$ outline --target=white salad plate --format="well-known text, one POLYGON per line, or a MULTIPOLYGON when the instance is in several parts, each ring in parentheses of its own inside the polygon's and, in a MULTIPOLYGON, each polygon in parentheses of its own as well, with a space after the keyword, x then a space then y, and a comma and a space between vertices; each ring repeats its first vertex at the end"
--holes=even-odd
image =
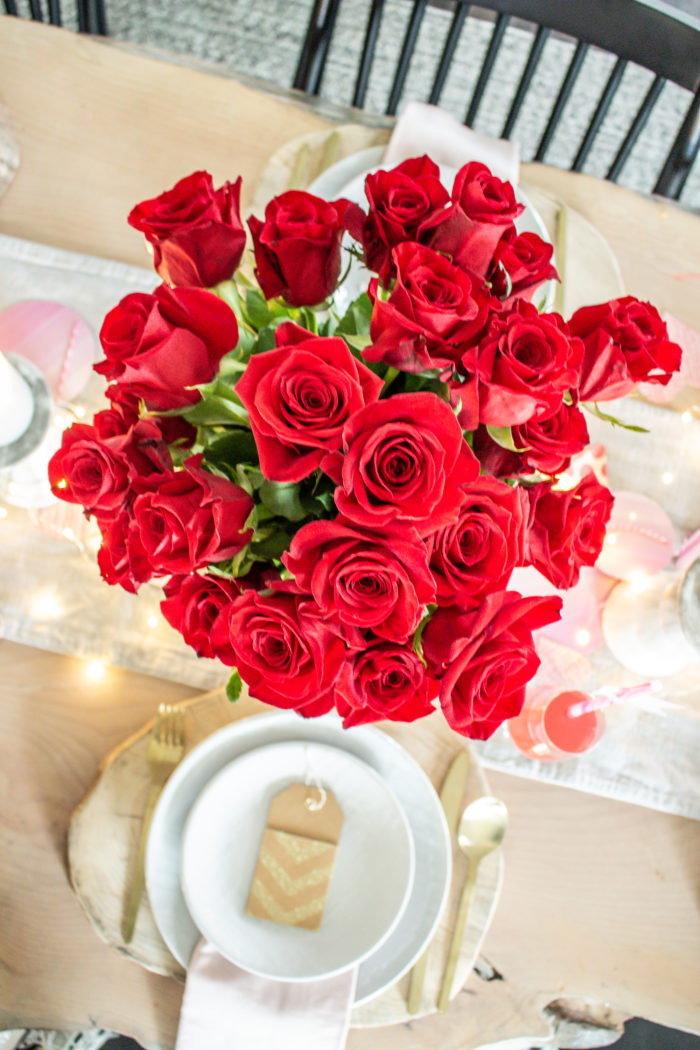
MULTIPOLYGON (((187 819, 182 843, 181 884, 190 914, 206 939, 228 960, 250 972, 277 981, 305 981, 333 976, 360 962, 384 942, 406 909, 414 878, 414 845, 407 821, 398 800, 381 776, 363 761, 341 749, 324 744, 292 741, 260 747, 239 757, 214 776, 197 799, 187 819), (271 802, 285 787, 309 783, 309 799, 317 798, 317 786, 332 792, 344 816, 320 927, 308 929, 247 914, 246 910, 271 802)), ((294 863, 289 853, 283 853, 288 864, 278 871, 290 902, 308 895, 308 888, 294 874, 308 869, 308 861, 294 863)))
POLYGON ((152 912, 162 938, 181 966, 187 968, 193 951, 202 935, 190 914, 179 882, 182 839, 187 817, 198 796, 215 775, 237 757, 259 747, 285 741, 305 741, 332 745, 364 761, 383 778, 403 808, 415 846, 415 880, 403 915, 384 943, 364 960, 359 968, 355 1005, 359 1005, 377 997, 409 970, 435 934, 449 891, 452 858, 450 838, 440 802, 430 781, 418 763, 388 735, 373 727, 363 726, 344 731, 336 714, 305 720, 291 712, 272 712, 239 720, 211 735, 183 759, 166 784, 153 815, 146 856, 146 881, 152 912))
MULTIPOLYGON (((346 198, 366 209, 367 201, 364 191, 364 182, 367 175, 381 168, 386 146, 375 146, 350 155, 333 164, 320 174, 307 188, 308 192, 328 200, 346 198)), ((524 210, 514 222, 518 233, 532 232, 538 234, 546 243, 551 243, 547 229, 541 217, 520 187, 514 186, 515 198, 524 206, 524 210)), ((361 263, 354 261, 348 277, 336 292, 336 298, 340 295, 340 307, 345 306, 362 291, 366 289, 369 273, 361 263)), ((543 283, 537 291, 536 300, 544 311, 552 310, 557 282, 550 280, 543 283)), ((458 169, 442 165, 440 169, 442 184, 450 192, 458 169)))

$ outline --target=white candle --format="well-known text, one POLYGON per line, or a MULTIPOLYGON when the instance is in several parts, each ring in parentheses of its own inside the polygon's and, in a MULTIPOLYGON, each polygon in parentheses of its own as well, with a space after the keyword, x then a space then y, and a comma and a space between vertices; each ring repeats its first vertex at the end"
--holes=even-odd
POLYGON ((0 446, 8 445, 20 438, 29 427, 34 411, 34 402, 30 388, 23 378, 4 354, 0 351, 0 446))

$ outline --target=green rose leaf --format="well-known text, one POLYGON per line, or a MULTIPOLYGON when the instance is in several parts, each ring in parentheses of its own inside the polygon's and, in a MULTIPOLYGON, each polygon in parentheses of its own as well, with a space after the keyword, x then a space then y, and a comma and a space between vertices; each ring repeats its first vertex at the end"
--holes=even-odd
POLYGON ((226 685, 226 694, 229 701, 234 703, 239 699, 242 688, 242 680, 237 670, 234 670, 226 685))
POLYGON ((292 483, 265 481, 261 486, 259 491, 262 504, 275 514, 294 522, 301 520, 308 514, 302 502, 298 483, 292 483))

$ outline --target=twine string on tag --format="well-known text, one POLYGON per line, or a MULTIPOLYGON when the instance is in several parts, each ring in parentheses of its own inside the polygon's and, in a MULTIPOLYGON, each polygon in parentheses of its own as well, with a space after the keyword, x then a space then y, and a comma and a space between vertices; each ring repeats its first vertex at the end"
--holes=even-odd
POLYGON ((314 798, 308 793, 304 801, 305 807, 312 812, 317 812, 324 808, 327 798, 327 794, 325 789, 321 783, 317 774, 313 768, 313 764, 309 755, 308 747, 304 748, 306 766, 305 783, 309 788, 314 787, 318 793, 318 798, 314 798))

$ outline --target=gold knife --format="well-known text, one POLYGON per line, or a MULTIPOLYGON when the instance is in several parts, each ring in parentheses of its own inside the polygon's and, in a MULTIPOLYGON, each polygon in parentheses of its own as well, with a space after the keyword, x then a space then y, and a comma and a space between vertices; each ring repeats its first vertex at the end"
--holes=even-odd
MULTIPOLYGON (((440 793, 440 799, 452 842, 456 834, 469 768, 469 754, 467 750, 462 750, 454 758, 444 779, 440 793)), ((416 1014, 420 1007, 423 987, 431 945, 429 945, 412 969, 407 1004, 408 1014, 416 1014)))

